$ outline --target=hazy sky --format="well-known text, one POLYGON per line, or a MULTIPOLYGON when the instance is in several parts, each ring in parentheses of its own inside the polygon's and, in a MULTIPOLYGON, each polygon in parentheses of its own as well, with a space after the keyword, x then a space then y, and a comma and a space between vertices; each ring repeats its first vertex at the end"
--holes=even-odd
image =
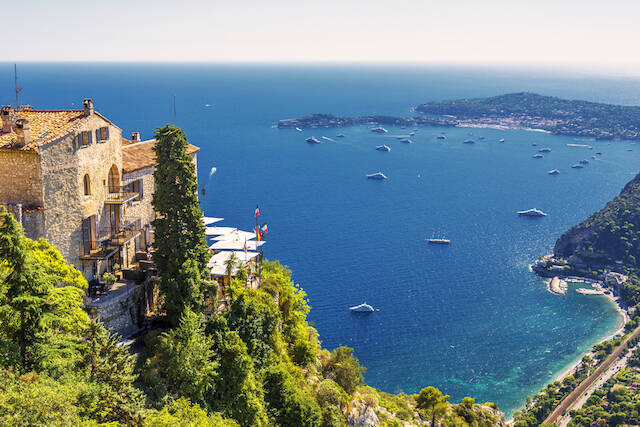
POLYGON ((640 0, 395 0, 391 1, 361 0, 212 0, 208 1, 122 0, 45 0, 15 1, 1 0, 0 7, 4 39, 1 61, 49 60, 142 61, 282 61, 453 62, 567 64, 589 63, 605 66, 640 64, 640 0))

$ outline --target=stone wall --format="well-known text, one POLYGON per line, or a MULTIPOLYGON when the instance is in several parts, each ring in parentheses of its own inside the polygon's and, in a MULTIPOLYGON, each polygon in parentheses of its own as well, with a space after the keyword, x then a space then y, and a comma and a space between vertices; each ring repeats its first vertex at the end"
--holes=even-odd
MULTIPOLYGON (((71 133, 40 148, 41 164, 41 173, 43 178, 44 214, 45 238, 58 248, 67 262, 76 266, 88 280, 92 279, 93 273, 92 262, 83 262, 79 258, 83 251, 82 220, 92 215, 97 215, 97 232, 108 228, 109 218, 104 204, 107 194, 108 176, 110 168, 115 165, 119 174, 122 168, 121 147, 121 131, 98 115, 94 114, 85 120, 71 133), (92 143, 87 146, 76 145, 75 136, 81 131, 89 131, 93 133, 92 143), (95 141, 95 129, 109 125, 109 140, 101 142, 95 141), (85 173, 90 176, 91 194, 85 197, 83 182, 85 173)), ((105 269, 106 265, 99 268, 99 272, 105 269)))
POLYGON ((40 158, 37 152, 30 150, 22 150, 0 149, 0 203, 4 204, 11 203, 18 203, 28 206, 42 206, 43 200, 41 181, 40 158))
POLYGON ((42 207, 32 208, 25 208, 21 203, 6 203, 8 204, 3 204, 6 208, 14 217, 21 227, 23 228, 25 236, 33 240, 37 240, 41 237, 43 237, 44 223, 44 215, 42 207))
POLYGON ((150 167, 131 172, 123 175, 123 179, 127 184, 142 178, 143 184, 142 199, 131 202, 127 205, 125 217, 128 220, 132 220, 135 218, 141 218, 142 234, 140 240, 140 250, 145 250, 152 242, 152 234, 150 231, 150 224, 155 218, 155 212, 152 205, 152 199, 155 188, 155 183, 153 175, 155 168, 150 167))
POLYGON ((101 297, 87 304, 87 310, 92 318, 99 317, 107 328, 111 331, 120 334, 123 338, 127 338, 142 328, 142 320, 146 311, 144 306, 146 302, 145 298, 145 284, 137 285, 131 284, 129 289, 111 298, 108 293, 101 297))

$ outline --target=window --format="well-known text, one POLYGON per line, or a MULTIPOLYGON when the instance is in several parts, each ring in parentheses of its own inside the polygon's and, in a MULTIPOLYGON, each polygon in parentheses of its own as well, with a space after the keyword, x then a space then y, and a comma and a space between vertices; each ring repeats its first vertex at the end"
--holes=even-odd
POLYGON ((91 194, 90 182, 90 178, 88 174, 85 174, 83 178, 83 191, 85 196, 87 196, 91 194))
POLYGON ((78 139, 78 146, 80 146, 84 147, 90 145, 92 141, 92 132, 88 131, 82 131, 84 132, 79 133, 77 137, 78 139))
POLYGON ((137 196, 136 201, 139 201, 143 199, 143 181, 142 179, 138 179, 138 180, 131 182, 131 192, 136 193, 138 193, 138 198, 137 196))
POLYGON ((101 128, 95 130, 96 136, 96 141, 99 142, 104 142, 108 140, 109 138, 109 127, 101 127, 101 128))

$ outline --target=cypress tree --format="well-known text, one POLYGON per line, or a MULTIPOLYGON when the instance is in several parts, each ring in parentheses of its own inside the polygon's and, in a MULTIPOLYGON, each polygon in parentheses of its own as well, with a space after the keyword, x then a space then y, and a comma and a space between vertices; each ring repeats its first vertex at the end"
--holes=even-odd
POLYGON ((152 222, 155 232, 153 250, 153 259, 159 271, 160 277, 160 289, 164 298, 164 307, 169 321, 175 325, 187 306, 197 313, 201 311, 204 299, 207 274, 207 263, 209 258, 202 215, 197 194, 198 186, 195 166, 187 150, 188 143, 182 130, 174 126, 167 125, 156 130, 156 143, 154 148, 157 162, 154 177, 156 187, 152 202, 158 217, 152 222))

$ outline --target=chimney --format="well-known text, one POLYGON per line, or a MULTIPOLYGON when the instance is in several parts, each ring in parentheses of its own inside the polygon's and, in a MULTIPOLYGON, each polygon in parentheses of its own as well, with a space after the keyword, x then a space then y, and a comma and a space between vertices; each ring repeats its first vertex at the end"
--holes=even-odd
POLYGON ((83 105, 84 115, 86 116, 90 116, 94 111, 93 103, 92 99, 88 98, 87 98, 83 100, 83 105))
POLYGON ((132 132, 131 135, 131 141, 133 142, 137 142, 141 141, 140 136, 140 132, 132 132))
POLYGON ((9 105, 4 105, 0 111, 0 114, 2 122, 2 127, 1 131, 4 133, 10 133, 12 130, 12 123, 13 107, 9 105))
POLYGON ((30 126, 28 120, 24 119, 25 118, 21 118, 16 120, 15 124, 16 142, 16 146, 20 147, 24 146, 30 142, 30 126))

